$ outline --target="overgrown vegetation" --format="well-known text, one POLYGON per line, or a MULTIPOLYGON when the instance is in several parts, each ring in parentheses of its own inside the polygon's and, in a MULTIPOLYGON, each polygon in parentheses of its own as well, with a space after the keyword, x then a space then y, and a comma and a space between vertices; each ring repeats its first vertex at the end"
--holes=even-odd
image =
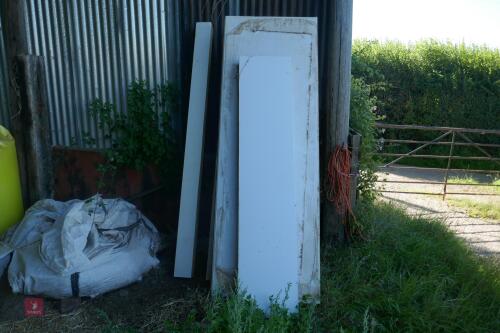
POLYGON ((362 140, 360 150, 360 176, 358 179, 358 188, 361 194, 366 200, 373 199, 375 192, 374 190, 376 178, 375 174, 377 165, 377 161, 374 155, 376 148, 377 142, 375 125, 375 121, 381 119, 376 114, 376 98, 372 96, 370 88, 362 79, 356 78, 352 78, 350 108, 350 127, 362 135, 362 140))
POLYGON ((401 210, 385 203, 370 204, 362 203, 358 215, 367 228, 366 241, 355 242, 348 247, 323 248, 321 304, 314 309, 311 305, 303 305, 295 316, 290 314, 276 301, 268 319, 256 306, 254 301, 243 293, 233 295, 226 299, 218 298, 207 304, 205 315, 196 322, 194 313, 190 321, 177 324, 173 332, 436 332, 493 332, 500 326, 500 267, 487 259, 479 258, 441 222, 422 218, 411 218, 401 210))
POLYGON ((291 314, 284 306, 286 298, 281 297, 272 297, 270 309, 267 315, 258 307, 254 299, 243 291, 237 291, 227 297, 217 296, 213 299, 207 301, 204 316, 200 322, 196 321, 196 312, 191 312, 186 321, 176 323, 168 322, 166 325, 166 332, 208 332, 212 333, 255 332, 269 333, 280 332, 313 332, 317 330, 315 319, 315 307, 311 304, 302 304, 298 312, 291 314))
POLYGON ((151 164, 161 166, 161 169, 168 178, 172 178, 176 171, 178 162, 176 140, 172 124, 172 115, 178 112, 178 99, 179 95, 175 85, 169 84, 160 86, 155 89, 150 89, 146 81, 133 81, 129 87, 127 93, 127 112, 117 112, 115 105, 99 99, 93 101, 90 106, 91 115, 98 120, 98 126, 105 134, 105 140, 109 143, 110 147, 104 150, 107 162, 99 167, 102 176, 101 188, 105 185, 104 180, 108 181, 113 178, 118 169, 125 167, 140 170, 151 164))
POLYGON ((322 284, 322 301, 319 311, 323 331, 371 332, 495 332, 500 326, 500 267, 487 259, 479 258, 441 222, 422 218, 410 218, 403 211, 383 202, 372 206, 364 206, 358 215, 365 223, 369 240, 353 244, 347 248, 323 249, 322 284))
MULTIPOLYGON (((500 51, 476 46, 457 45, 432 41, 425 41, 408 46, 398 42, 358 41, 353 43, 352 72, 354 77, 363 79, 370 88, 372 96, 376 96, 377 113, 385 117, 387 123, 493 129, 497 129, 500 122, 500 51)), ((453 160, 451 167, 477 169, 498 169, 498 165, 485 161, 453 160)), ((397 131, 397 139, 431 140, 438 136, 438 132, 408 131, 397 131)), ((401 163, 423 166, 446 167, 446 160, 404 158, 401 163)), ((455 155, 466 156, 478 156, 483 155, 472 147, 455 147, 455 155)), ((423 154, 448 155, 449 146, 433 146, 419 153, 423 154)), ((500 143, 500 137, 469 134, 473 141, 488 143, 500 143)), ((390 146, 386 152, 405 153, 417 146, 399 145, 390 146)), ((396 138, 396 131, 388 130, 384 134, 384 138, 396 138)))

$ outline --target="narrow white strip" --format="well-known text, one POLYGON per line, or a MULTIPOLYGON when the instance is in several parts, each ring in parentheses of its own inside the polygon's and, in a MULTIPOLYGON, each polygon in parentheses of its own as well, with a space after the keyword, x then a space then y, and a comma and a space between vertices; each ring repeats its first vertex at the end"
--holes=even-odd
POLYGON ((196 29, 192 71, 188 117, 181 196, 175 263, 174 277, 192 278, 195 257, 199 195, 201 179, 205 114, 207 95, 207 90, 212 34, 212 24, 205 22, 196 23, 196 29))

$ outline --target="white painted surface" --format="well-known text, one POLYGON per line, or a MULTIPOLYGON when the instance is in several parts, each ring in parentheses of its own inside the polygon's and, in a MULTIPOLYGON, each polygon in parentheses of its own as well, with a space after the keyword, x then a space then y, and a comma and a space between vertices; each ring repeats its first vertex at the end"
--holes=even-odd
POLYGON ((238 183, 238 65, 240 56, 280 56, 291 57, 293 68, 295 105, 289 114, 294 117, 294 138, 295 174, 293 178, 296 190, 299 225, 299 243, 301 255, 299 264, 300 274, 299 297, 307 294, 315 297, 319 296, 320 288, 319 225, 319 159, 318 102, 317 23, 316 18, 256 17, 226 17, 222 78, 220 121, 219 126, 219 143, 217 161, 216 190, 212 280, 212 291, 227 291, 235 280, 237 263, 238 183))
POLYGON ((189 106, 184 161, 179 219, 174 273, 174 277, 192 278, 195 257, 199 195, 201 180, 203 145, 205 114, 207 95, 208 76, 210 63, 210 56, 212 36, 212 24, 207 22, 198 22, 196 27, 189 106))
POLYGON ((239 175, 238 281, 243 289, 253 296, 262 309, 269 311, 269 297, 277 296, 284 300, 287 292, 288 298, 285 304, 289 310, 294 311, 299 301, 298 293, 299 275, 299 221, 297 217, 297 199, 294 186, 294 117, 289 113, 294 107, 294 78, 291 57, 241 57, 239 76, 239 175))

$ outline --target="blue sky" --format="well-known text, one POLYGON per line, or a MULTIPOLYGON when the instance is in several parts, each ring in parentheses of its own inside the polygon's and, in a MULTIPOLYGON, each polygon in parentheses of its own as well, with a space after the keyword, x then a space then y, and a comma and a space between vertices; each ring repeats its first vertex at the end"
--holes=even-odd
POLYGON ((464 42, 468 44, 478 44, 500 49, 500 0, 354 0, 353 29, 353 38, 360 38, 386 40, 399 40, 406 43, 428 38, 457 43, 464 42))

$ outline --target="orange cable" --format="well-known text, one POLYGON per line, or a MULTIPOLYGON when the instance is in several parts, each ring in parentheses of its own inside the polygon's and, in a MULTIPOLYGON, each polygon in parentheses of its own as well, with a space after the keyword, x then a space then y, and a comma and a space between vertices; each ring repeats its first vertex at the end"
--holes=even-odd
MULTIPOLYGON (((327 182, 328 186, 326 195, 327 199, 330 203, 334 204, 339 214, 344 215, 350 214, 355 221, 355 215, 354 215, 350 200, 351 154, 347 147, 337 146, 330 155, 327 172, 327 182)), ((348 222, 347 215, 343 222, 349 235, 352 231, 351 226, 347 225, 348 222)))

